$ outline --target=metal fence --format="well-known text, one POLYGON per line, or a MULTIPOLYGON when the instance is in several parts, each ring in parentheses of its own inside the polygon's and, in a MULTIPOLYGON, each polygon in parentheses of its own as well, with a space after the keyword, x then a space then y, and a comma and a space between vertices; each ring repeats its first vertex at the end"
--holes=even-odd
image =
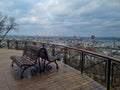
POLYGON ((34 45, 38 47, 43 47, 47 48, 48 51, 51 55, 59 57, 62 62, 69 65, 74 68, 81 71, 81 74, 84 73, 98 82, 103 85, 107 87, 107 90, 119 90, 120 88, 120 60, 115 58, 110 57, 88 51, 85 50, 72 47, 69 47, 61 45, 40 42, 34 41, 24 41, 6 40, 2 48, 15 49, 19 50, 23 49, 25 45, 29 44, 30 45, 34 45))

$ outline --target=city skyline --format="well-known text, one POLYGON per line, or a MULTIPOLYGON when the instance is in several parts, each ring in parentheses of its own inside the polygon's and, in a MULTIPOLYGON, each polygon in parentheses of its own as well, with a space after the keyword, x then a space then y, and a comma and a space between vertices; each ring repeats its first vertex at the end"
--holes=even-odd
POLYGON ((30 35, 35 36, 33 35, 44 36, 71 36, 75 35, 80 36, 89 36, 94 35, 98 37, 119 37, 120 35, 120 0, 73 0, 26 0, 4 0, 0 1, 0 12, 10 17, 15 17, 17 23, 19 24, 18 31, 13 31, 9 32, 9 35, 30 35))

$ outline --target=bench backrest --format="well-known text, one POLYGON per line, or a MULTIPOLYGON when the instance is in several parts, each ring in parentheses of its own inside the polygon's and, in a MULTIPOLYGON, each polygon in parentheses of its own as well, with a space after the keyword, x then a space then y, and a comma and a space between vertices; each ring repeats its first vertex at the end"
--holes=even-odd
POLYGON ((32 46, 25 46, 23 53, 23 57, 24 56, 30 59, 31 61, 36 62, 37 62, 39 52, 39 48, 32 46))
POLYGON ((48 57, 48 53, 46 49, 47 48, 40 48, 39 53, 39 57, 43 59, 48 60, 49 58, 48 57))

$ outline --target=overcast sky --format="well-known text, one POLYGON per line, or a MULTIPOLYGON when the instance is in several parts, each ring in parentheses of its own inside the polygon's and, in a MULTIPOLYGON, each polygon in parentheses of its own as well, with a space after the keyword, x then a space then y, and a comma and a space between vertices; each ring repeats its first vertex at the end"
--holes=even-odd
POLYGON ((81 36, 89 36, 94 35, 98 37, 101 36, 110 37, 108 36, 119 37, 120 35, 120 0, 0 0, 0 12, 8 16, 10 16, 15 17, 16 21, 19 25, 19 29, 17 32, 15 31, 10 32, 9 34, 16 35, 30 35, 49 36, 74 36, 72 35, 81 36))

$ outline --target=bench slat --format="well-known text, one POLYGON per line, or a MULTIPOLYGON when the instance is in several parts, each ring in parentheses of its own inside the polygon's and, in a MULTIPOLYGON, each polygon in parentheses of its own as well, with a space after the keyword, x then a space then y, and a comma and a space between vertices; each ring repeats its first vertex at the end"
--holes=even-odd
POLYGON ((25 46, 23 53, 23 55, 21 56, 14 56, 16 55, 9 57, 11 58, 13 62, 12 63, 12 67, 14 63, 21 68, 21 67, 25 67, 24 68, 21 74, 21 79, 23 76, 23 74, 25 70, 31 66, 35 66, 35 65, 37 62, 39 52, 38 48, 36 48, 32 46, 25 46))

